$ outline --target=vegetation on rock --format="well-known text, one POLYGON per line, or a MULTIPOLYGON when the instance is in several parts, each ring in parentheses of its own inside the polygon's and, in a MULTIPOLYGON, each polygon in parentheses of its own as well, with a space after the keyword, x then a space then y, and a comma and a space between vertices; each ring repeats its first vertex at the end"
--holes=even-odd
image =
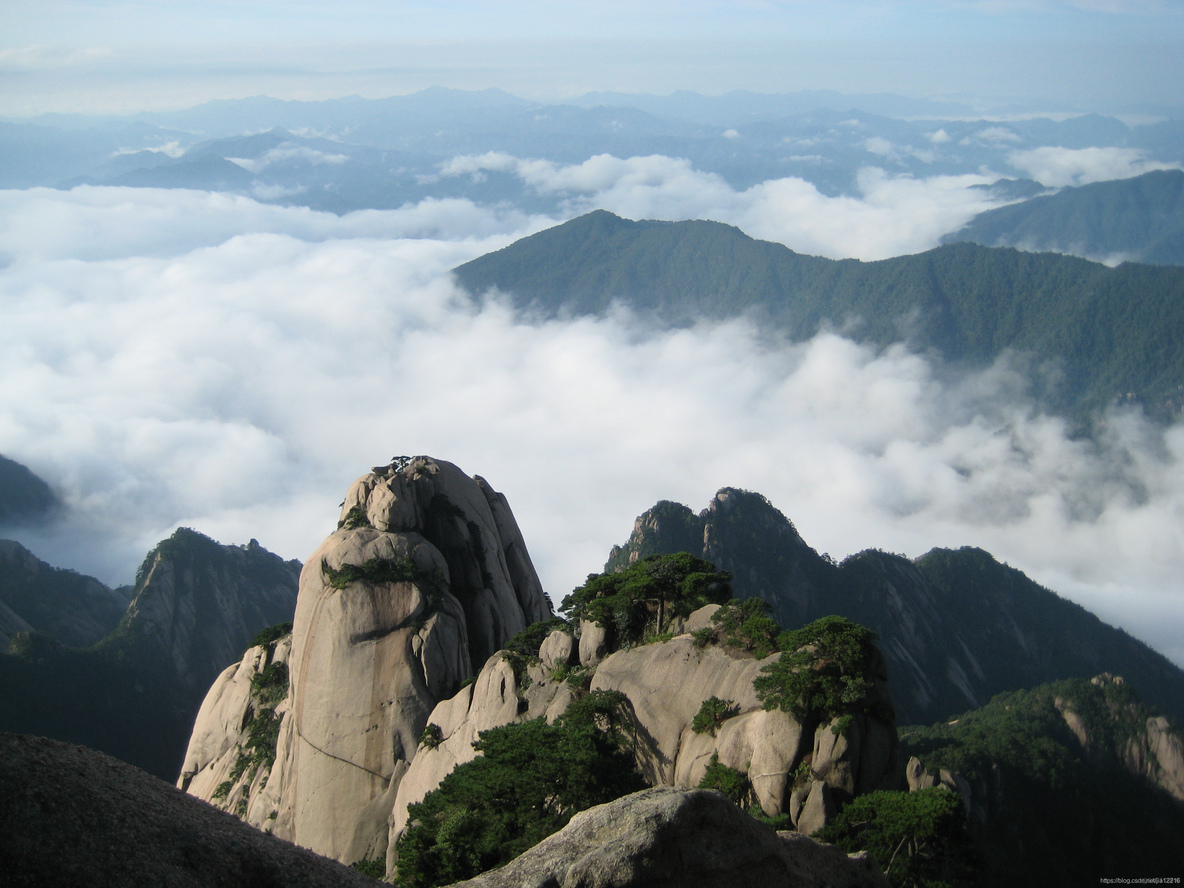
POLYGON ((871 666, 875 653, 875 633, 842 617, 830 616, 815 621, 799 629, 783 633, 777 640, 782 654, 776 661, 765 666, 753 683, 757 694, 766 710, 779 709, 791 713, 802 722, 828 721, 852 713, 868 711, 868 697, 873 685, 871 666))
POLYGON ((629 751, 631 721, 625 696, 617 692, 592 692, 575 702, 551 725, 541 718, 524 723, 513 723, 482 732, 475 746, 483 754, 453 770, 440 785, 408 810, 410 825, 396 845, 398 860, 396 884, 418 888, 451 884, 503 864, 564 826, 577 812, 644 788, 629 751))
POLYGON ((754 597, 741 600, 732 600, 722 605, 712 618, 723 644, 749 651, 759 660, 779 650, 778 639, 783 630, 771 616, 771 606, 761 598, 754 597))
POLYGON ((728 718, 737 713, 737 708, 733 702, 722 700, 714 695, 704 700, 692 722, 692 730, 696 733, 709 733, 714 737, 719 726, 728 718))
POLYGON ((963 802, 958 794, 943 788, 930 788, 912 792, 880 791, 859 797, 848 803, 836 817, 817 834, 818 838, 849 853, 866 850, 875 858, 895 888, 936 888, 962 882, 970 873, 971 851, 963 802))
POLYGON ((971 831, 986 866, 977 884, 1039 886, 1097 881, 1099 874, 1131 878, 1183 871, 1184 851, 1178 837, 1184 834, 1184 806, 1129 769, 1131 751, 1146 747, 1148 718, 1154 715, 1122 680, 1104 676, 1094 680, 1072 679, 997 696, 984 707, 929 727, 912 726, 900 728, 902 755, 918 757, 930 774, 944 768, 963 775, 973 792, 971 831))
POLYGON ((648 635, 661 635, 667 628, 669 618, 677 616, 685 617, 700 607, 713 603, 723 603, 731 598, 731 574, 718 570, 708 562, 683 552, 672 555, 655 555, 641 559, 620 572, 590 575, 584 584, 565 597, 560 609, 574 622, 584 620, 595 622, 609 630, 615 648, 638 643, 648 635))
POLYGON ((741 807, 751 792, 751 784, 746 774, 739 770, 720 763, 717 752, 713 754, 704 775, 697 788, 713 790, 720 792, 736 805, 741 807))

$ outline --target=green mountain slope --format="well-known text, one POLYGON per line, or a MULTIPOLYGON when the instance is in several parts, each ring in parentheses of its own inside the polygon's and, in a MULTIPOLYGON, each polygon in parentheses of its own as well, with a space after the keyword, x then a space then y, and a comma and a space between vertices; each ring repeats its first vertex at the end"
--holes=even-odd
POLYGON ((990 362, 1009 349, 1032 357, 1054 372, 1034 376, 1035 391, 1049 407, 1081 417, 1116 400, 1142 401, 1153 414, 1171 416, 1184 406, 1184 349, 1177 332, 1184 328, 1184 269, 1127 264, 1114 269, 1073 257, 957 243, 915 255, 873 262, 805 257, 777 244, 752 239, 734 227, 711 222, 633 222, 599 210, 534 235, 454 269, 457 281, 475 295, 494 289, 511 295, 517 307, 546 315, 603 313, 616 300, 661 323, 677 325, 750 313, 796 340, 807 339, 829 322, 860 340, 883 346, 903 340, 922 350, 935 350, 950 361, 977 366, 990 362))
POLYGON ((1111 258, 1162 265, 1184 265, 1184 170, 1159 170, 1129 179, 1100 182, 1073 188, 981 213, 963 228, 945 238, 944 243, 971 242, 993 247, 1012 246, 1035 251, 1051 251, 1107 260, 1111 258))
POLYGON ((978 548, 936 549, 916 560, 869 549, 837 564, 813 550, 779 510, 757 493, 727 488, 718 492, 708 508, 697 514, 681 504, 661 502, 638 518, 629 541, 611 552, 606 568, 617 569, 649 554, 686 551, 734 574, 733 589, 738 598, 761 597, 771 604, 775 620, 788 629, 834 613, 875 630, 888 665, 899 723, 926 723, 986 704, 996 694, 1067 678, 1088 678, 1105 671, 1124 675, 1143 699, 1175 718, 1184 719, 1184 671, 1137 639, 1106 624, 1080 606, 1062 598, 978 548))
POLYGON ((932 727, 902 727, 900 733, 904 755, 917 756, 931 775, 943 768, 960 775, 969 809, 970 826, 985 865, 977 884, 1037 886, 1097 883, 1099 878, 1170 877, 1184 871, 1184 773, 1184 739, 1165 719, 1154 715, 1119 677, 1101 676, 1060 682, 998 696, 986 706, 932 727))

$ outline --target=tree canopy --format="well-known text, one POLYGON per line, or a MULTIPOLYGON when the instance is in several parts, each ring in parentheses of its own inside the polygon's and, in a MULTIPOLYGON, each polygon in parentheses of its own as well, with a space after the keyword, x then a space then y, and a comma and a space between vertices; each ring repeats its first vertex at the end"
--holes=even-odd
POLYGON ((653 555, 640 560, 621 571, 589 575, 586 582, 564 598, 560 609, 573 621, 584 620, 595 622, 609 630, 614 647, 639 642, 648 634, 658 635, 666 631, 670 617, 688 615, 695 610, 708 604, 726 602, 732 598, 731 574, 717 570, 713 564, 685 552, 671 555, 653 555))

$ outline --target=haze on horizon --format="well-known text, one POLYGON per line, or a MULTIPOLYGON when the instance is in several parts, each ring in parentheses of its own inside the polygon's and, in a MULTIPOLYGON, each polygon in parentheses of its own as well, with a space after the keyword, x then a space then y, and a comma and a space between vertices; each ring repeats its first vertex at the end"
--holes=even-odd
MULTIPOLYGON (((825 196, 797 178, 738 189, 676 157, 595 158, 564 164, 487 155, 454 158, 439 175, 515 174, 532 189, 576 188, 561 214, 433 197, 393 210, 360 209, 339 216, 238 195, 148 188, 81 187, 0 192, 0 452, 27 464, 64 493, 73 517, 51 533, 20 537, 47 561, 125 583, 148 548, 182 524, 233 544, 253 537, 284 556, 305 559, 334 524, 336 505, 351 479, 398 454, 427 453, 483 475, 509 498, 549 594, 557 601, 625 539, 635 515, 664 498, 702 509, 716 489, 730 484, 762 492, 795 523, 808 543, 839 558, 869 546, 919 555, 934 546, 978 545, 1184 663, 1184 426, 1156 427, 1131 410, 1114 412, 1100 441, 1079 441, 1062 420, 1039 413, 1010 364, 962 375, 899 346, 879 354, 830 332, 786 349, 743 321, 662 332, 626 315, 541 324, 457 292, 449 268, 577 213, 600 206, 631 217, 719 218, 756 235, 824 255, 875 258, 930 248, 949 226, 992 204, 979 189, 992 175, 913 177, 867 168, 858 194, 825 196)), ((600 90, 639 93, 830 90, 961 101, 994 116, 1104 112, 1142 120, 1178 112, 1184 65, 1184 9, 1156 0, 930 0, 926 2, 584 2, 320 3, 16 2, 0 13, 0 113, 14 119, 54 112, 129 114, 257 95, 289 99, 400 95, 437 85, 470 91, 495 87, 535 101, 557 101, 600 90)), ((1133 175, 1147 167, 1135 153, 1041 155, 1029 174, 1051 186, 1133 175)))
POLYGON ((1164 0, 865 0, 820 3, 803 0, 690 0, 576 0, 559 4, 530 0, 457 0, 439 3, 354 0, 334 4, 269 0, 226 2, 12 0, 0 14, 0 115, 29 116, 47 112, 120 113, 187 107, 215 99, 260 95, 303 100, 355 95, 372 98, 406 94, 436 85, 468 90, 496 87, 532 100, 555 101, 595 91, 666 94, 680 89, 715 95, 737 89, 771 93, 816 89, 964 100, 998 112, 1064 111, 1151 114, 1182 106, 1177 84, 1184 81, 1184 7, 1164 0))

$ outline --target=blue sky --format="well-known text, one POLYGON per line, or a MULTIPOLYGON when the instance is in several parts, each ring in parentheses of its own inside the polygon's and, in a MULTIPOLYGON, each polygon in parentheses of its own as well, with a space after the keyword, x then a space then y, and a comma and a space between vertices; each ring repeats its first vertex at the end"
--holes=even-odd
POLYGON ((99 2, 95 0, 9 0, 0 16, 0 114, 24 115, 50 111, 129 111, 188 106, 202 101, 259 94, 308 99, 354 94, 375 97, 412 92, 433 85, 472 89, 494 86, 531 98, 554 99, 599 89, 664 93, 683 88, 713 94, 737 88, 773 93, 815 88, 854 92, 880 92, 1112 112, 1175 103, 1178 84, 1184 80, 1184 4, 1146 0, 927 0, 920 2, 737 2, 649 0, 545 3, 534 0, 454 0, 450 2, 150 2, 99 2))

